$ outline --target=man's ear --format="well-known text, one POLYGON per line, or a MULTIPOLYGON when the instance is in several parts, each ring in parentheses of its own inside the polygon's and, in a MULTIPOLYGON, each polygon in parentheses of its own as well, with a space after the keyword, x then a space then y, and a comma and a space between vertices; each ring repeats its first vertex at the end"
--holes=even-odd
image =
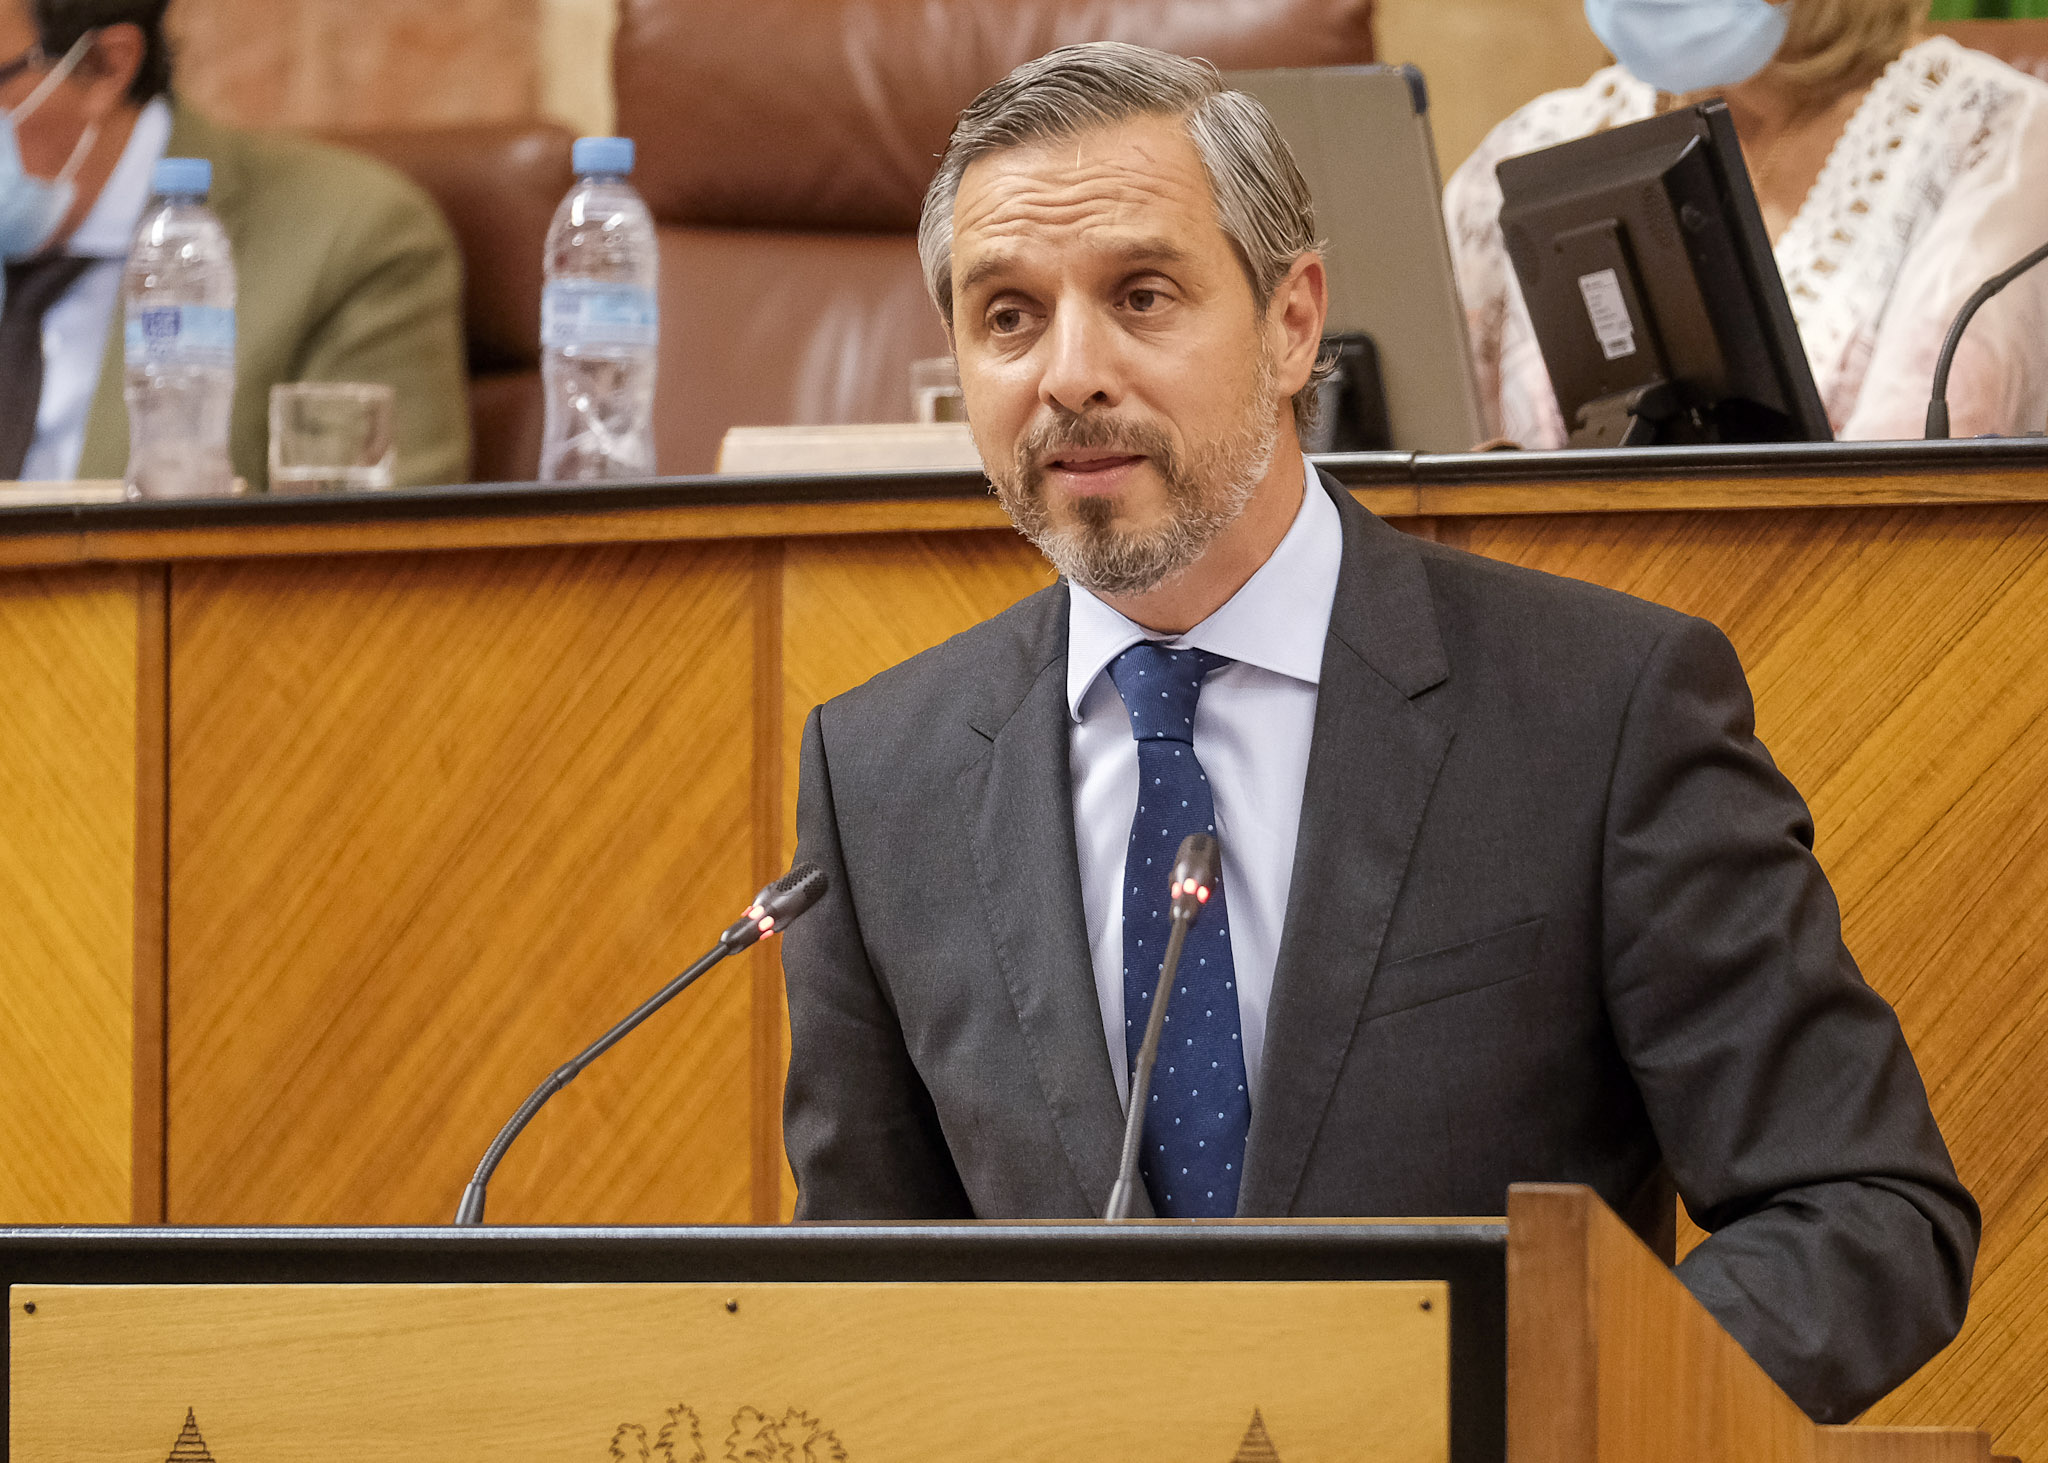
POLYGON ((1321 255, 1310 251, 1298 257, 1277 288, 1267 311, 1267 324, 1276 372, 1275 384, 1283 395, 1291 395, 1305 387, 1319 355, 1328 307, 1327 274, 1321 255))
POLYGON ((72 83, 84 92, 85 109, 96 120, 102 120, 129 102, 129 92, 146 61, 147 41, 141 28, 131 23, 120 23, 103 28, 96 34, 91 51, 74 74, 72 83))

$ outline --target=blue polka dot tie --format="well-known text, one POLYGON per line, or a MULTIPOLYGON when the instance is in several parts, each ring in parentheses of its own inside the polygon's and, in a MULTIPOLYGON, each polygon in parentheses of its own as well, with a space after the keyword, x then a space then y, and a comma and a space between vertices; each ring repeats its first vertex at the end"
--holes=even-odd
MULTIPOLYGON (((1221 882, 1187 937, 1168 1007, 1145 1120, 1141 1170, 1157 1214, 1168 1217, 1217 1217, 1235 1214, 1250 1116, 1226 898, 1221 882)), ((1193 745, 1195 714, 1203 679, 1230 661, 1207 652, 1144 642, 1119 655, 1107 669, 1127 708, 1138 750, 1139 796, 1127 854, 1123 907, 1126 1059, 1135 1064, 1157 985, 1170 926, 1170 877, 1179 845, 1191 833, 1215 833, 1214 797, 1193 745)))

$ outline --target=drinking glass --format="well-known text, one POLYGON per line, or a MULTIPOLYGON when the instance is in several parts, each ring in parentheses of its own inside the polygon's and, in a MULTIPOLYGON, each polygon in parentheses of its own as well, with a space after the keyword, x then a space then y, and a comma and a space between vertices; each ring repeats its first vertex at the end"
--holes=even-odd
POLYGON ((921 423, 966 421, 964 401, 955 359, 950 356, 915 359, 910 366, 910 378, 913 420, 921 423))
POLYGON ((279 495, 392 488, 395 463, 395 390, 386 384, 310 382, 274 385, 269 400, 269 455, 270 491, 279 495))

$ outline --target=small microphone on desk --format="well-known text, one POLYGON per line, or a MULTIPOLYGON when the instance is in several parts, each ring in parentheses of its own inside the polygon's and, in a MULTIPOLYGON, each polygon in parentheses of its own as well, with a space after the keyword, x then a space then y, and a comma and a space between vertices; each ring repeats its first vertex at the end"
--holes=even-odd
POLYGON ((1220 846, 1214 837, 1195 833, 1181 843, 1172 872, 1169 937, 1143 1040, 1133 1068, 1119 1172, 1104 1214, 1106 1223, 1128 1219, 1139 1180, 1139 1157, 1150 1083, 1157 1058, 1169 995, 1188 932, 1220 881, 1220 846))
POLYGON ((1937 359, 1925 427, 1925 439, 1940 440, 1950 438, 1950 425, 1947 388, 1953 360, 1963 335, 1975 314, 1985 303, 2018 278, 2048 258, 2048 243, 2007 269, 1986 281, 1966 302, 1953 321, 1937 359))
POLYGON ((781 931, 820 900, 829 886, 828 876, 814 864, 800 864, 761 891, 740 918, 721 934, 713 949, 578 1056, 549 1075, 504 1126, 486 1152, 464 1194, 454 1222, 458 1227, 483 1223, 487 1185, 511 1145, 548 1100, 598 1058, 719 962, 781 931))

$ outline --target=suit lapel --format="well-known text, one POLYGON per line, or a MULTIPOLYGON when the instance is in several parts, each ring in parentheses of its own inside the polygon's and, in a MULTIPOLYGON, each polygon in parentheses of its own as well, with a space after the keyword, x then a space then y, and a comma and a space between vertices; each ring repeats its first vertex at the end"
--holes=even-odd
POLYGON ((1123 1118, 1105 1043, 1083 913, 1072 807, 1068 715, 1065 696, 1067 594, 1059 588, 1037 597, 1037 614, 1019 627, 1029 649, 1016 666, 1004 665, 976 701, 968 720, 989 742, 987 753, 964 769, 960 787, 982 901, 994 937, 1001 973, 1069 1165, 1082 1192, 1098 1214, 1107 1201, 1120 1156, 1123 1118))
POLYGON ((1239 1213, 1272 1216, 1290 1211, 1313 1142, 1347 1057, 1431 791, 1451 742, 1451 732, 1415 701, 1449 676, 1422 562, 1415 544, 1358 507, 1347 492, 1325 479, 1343 517, 1344 555, 1324 658, 1287 917, 1269 1009, 1262 1072, 1253 1108, 1239 1213))

